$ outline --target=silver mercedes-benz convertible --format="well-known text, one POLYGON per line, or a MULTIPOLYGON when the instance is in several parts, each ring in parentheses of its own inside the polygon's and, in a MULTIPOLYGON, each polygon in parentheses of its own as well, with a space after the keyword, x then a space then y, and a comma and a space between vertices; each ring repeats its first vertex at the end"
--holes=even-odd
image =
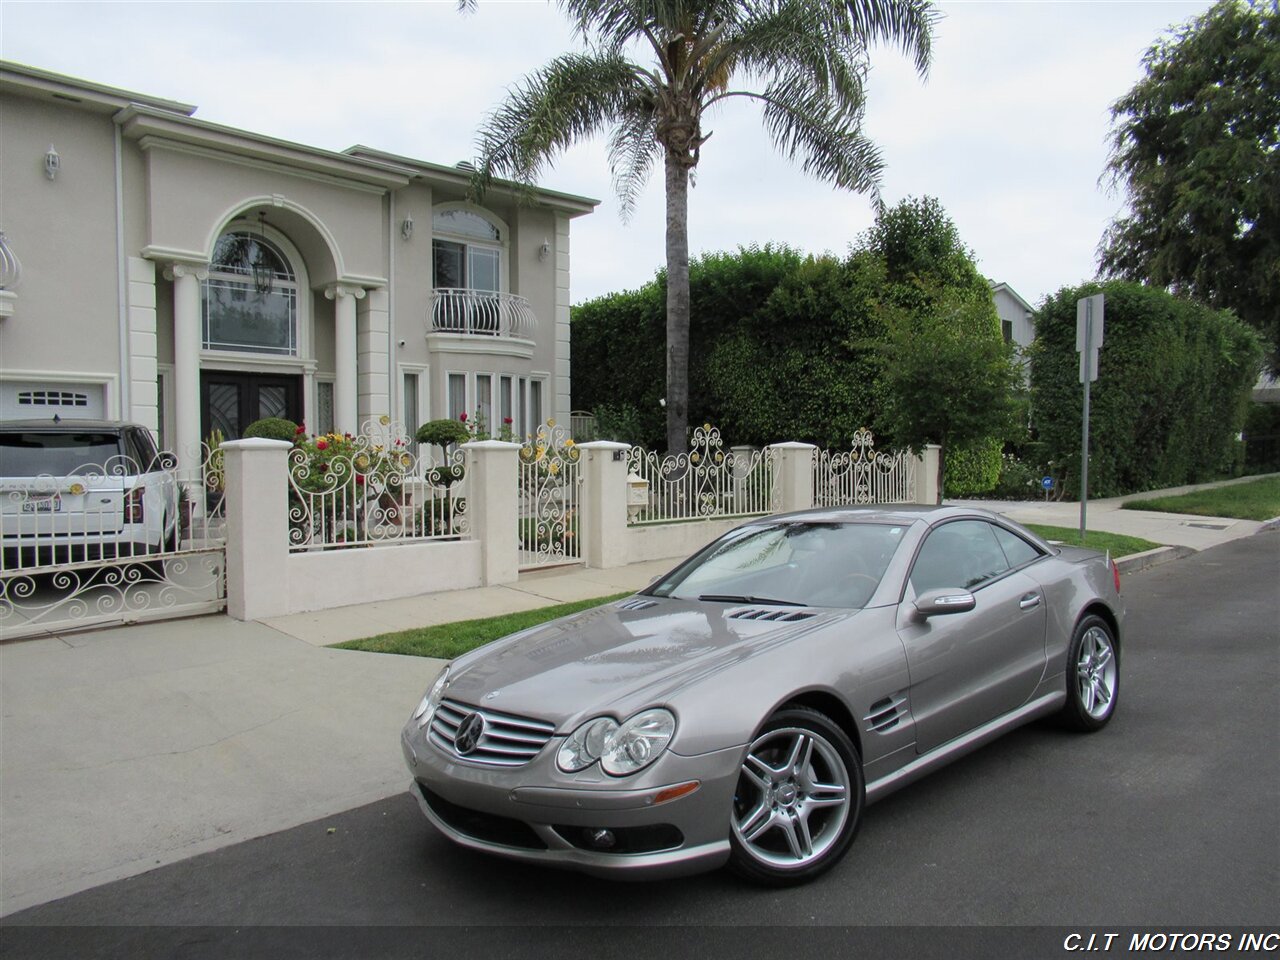
POLYGON ((749 878, 778 885, 809 880, 834 864, 852 844, 867 804, 1030 720, 1055 715, 1074 730, 1095 731, 1116 711, 1124 608, 1115 563, 1091 550, 1053 546, 1013 522, 983 511, 946 507, 821 509, 745 522, 630 598, 508 636, 454 660, 425 695, 401 734, 414 794, 431 824, 460 845, 507 857, 617 877, 669 876, 729 865, 749 878))

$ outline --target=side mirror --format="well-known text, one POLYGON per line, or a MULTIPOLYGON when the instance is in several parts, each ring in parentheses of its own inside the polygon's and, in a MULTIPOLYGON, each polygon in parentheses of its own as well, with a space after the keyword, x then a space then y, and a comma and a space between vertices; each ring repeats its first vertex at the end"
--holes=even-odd
POLYGON ((916 598, 914 604, 918 617, 924 619, 934 616, 972 611, 976 605, 976 600, 972 593, 956 588, 941 588, 927 591, 916 598))

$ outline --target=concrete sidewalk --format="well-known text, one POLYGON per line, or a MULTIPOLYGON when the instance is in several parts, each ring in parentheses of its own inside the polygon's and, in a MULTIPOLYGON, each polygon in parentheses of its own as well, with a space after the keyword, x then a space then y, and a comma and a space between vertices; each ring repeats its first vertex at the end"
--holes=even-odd
MULTIPOLYGON (((499 614, 642 588, 681 559, 674 558, 605 571, 570 567, 523 575, 516 584, 449 592, 243 624, 221 614, 0 644, 0 827, 0 915, 231 844, 323 818, 404 790, 407 782, 398 744, 399 729, 440 667, 441 661, 328 649, 324 645, 398 629, 499 614)), ((1118 510, 1118 501, 1098 501, 1089 505, 1090 527, 1200 549, 1257 532, 1262 523, 1118 510)), ((1072 527, 1079 521, 1077 504, 990 503, 1014 519, 1072 527)))

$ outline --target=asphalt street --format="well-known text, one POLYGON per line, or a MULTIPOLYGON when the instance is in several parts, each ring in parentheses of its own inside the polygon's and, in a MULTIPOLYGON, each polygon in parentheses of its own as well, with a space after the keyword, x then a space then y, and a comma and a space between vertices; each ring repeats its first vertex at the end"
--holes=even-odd
MULTIPOLYGON (((1123 644, 1120 707, 1111 725, 1096 735, 1069 734, 1044 723, 1024 728, 870 808, 848 858, 813 885, 783 890, 755 889, 723 872, 662 883, 616 883, 513 864, 457 849, 433 831, 406 794, 11 915, 0 926, 0 951, 8 956, 283 956, 287 946, 310 945, 301 955, 380 956, 408 947, 406 955, 561 956, 572 946, 603 956, 620 955, 628 943, 645 955, 713 955, 732 942, 735 954, 845 956, 851 945, 891 957, 895 926, 1070 929, 1280 927, 1280 533, 1269 531, 1125 578, 1129 617, 1123 644)), ((992 956, 991 930, 914 931, 913 956, 992 956)), ((1021 955, 1063 955, 1059 933, 1041 934, 1021 955)))

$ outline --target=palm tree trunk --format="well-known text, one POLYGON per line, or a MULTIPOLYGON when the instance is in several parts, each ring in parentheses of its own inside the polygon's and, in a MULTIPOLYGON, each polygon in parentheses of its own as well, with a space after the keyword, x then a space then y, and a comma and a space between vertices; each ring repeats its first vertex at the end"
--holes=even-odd
POLYGON ((690 309, 688 236, 688 166, 667 150, 666 155, 666 213, 667 325, 666 329, 667 359, 666 409, 667 421, 667 451, 672 454, 684 453, 687 448, 688 398, 689 391, 688 374, 690 309))

